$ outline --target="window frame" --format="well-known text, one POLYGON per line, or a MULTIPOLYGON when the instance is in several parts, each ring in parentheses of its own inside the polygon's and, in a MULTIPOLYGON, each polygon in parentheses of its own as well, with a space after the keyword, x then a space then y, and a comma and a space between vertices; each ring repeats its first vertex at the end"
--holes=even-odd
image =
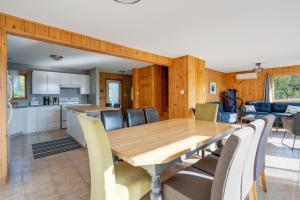
POLYGON ((25 96, 23 97, 14 97, 14 88, 11 89, 13 90, 12 93, 13 93, 12 96, 12 100, 27 100, 28 98, 28 74, 25 72, 20 72, 19 71, 18 76, 24 76, 25 80, 25 96))
POLYGON ((272 89, 273 95, 272 93, 273 98, 273 102, 299 102, 300 100, 300 98, 284 99, 275 99, 275 77, 282 76, 291 76, 295 75, 300 76, 300 73, 295 73, 293 74, 280 74, 272 75, 272 84, 273 84, 272 88, 274 89, 272 89))

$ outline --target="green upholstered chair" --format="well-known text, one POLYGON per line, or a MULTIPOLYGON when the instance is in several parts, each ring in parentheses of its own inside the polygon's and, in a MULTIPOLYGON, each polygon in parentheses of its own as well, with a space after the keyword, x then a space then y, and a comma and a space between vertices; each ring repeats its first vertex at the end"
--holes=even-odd
POLYGON ((200 120, 211 121, 216 122, 217 118, 218 110, 218 104, 203 104, 197 103, 196 105, 195 114, 195 118, 196 120, 200 120))
POLYGON ((112 154, 108 138, 103 126, 99 119, 88 117, 84 114, 80 114, 78 118, 86 140, 89 156, 91 179, 91 191, 90 200, 136 200, 141 198, 150 191, 150 176, 141 168, 132 166, 124 162, 120 162, 116 165, 113 164, 112 154))

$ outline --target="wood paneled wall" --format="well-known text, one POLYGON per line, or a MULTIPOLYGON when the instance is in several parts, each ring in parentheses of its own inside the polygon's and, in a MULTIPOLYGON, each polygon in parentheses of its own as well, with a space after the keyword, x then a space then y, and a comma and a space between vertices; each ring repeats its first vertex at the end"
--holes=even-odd
MULTIPOLYGON (((225 83, 227 84, 227 88, 234 88, 238 90, 238 96, 244 100, 244 102, 251 101, 261 101, 263 100, 264 80, 266 74, 269 73, 274 76, 279 75, 285 75, 300 74, 300 65, 296 65, 298 66, 290 66, 277 68, 273 68, 265 69, 260 73, 258 75, 258 79, 246 80, 239 80, 241 81, 236 80, 236 74, 238 73, 229 73, 225 74, 225 83)), ((237 72, 240 73, 245 73, 243 72, 237 72)))
POLYGON ((106 80, 120 80, 122 85, 122 108, 124 115, 126 109, 132 108, 131 91, 132 85, 132 76, 130 75, 117 74, 100 72, 99 75, 99 86, 100 92, 99 90, 100 98, 100 106, 105 106, 106 102, 106 80))
POLYGON ((228 88, 225 78, 226 78, 226 74, 225 73, 206 68, 205 70, 206 74, 206 102, 209 102, 222 101, 221 94, 221 92, 226 91, 228 88), (210 82, 216 82, 217 86, 217 93, 214 95, 210 94, 209 89, 210 82))
POLYGON ((0 25, 5 28, 8 33, 37 40, 48 42, 71 47, 89 51, 99 53, 121 57, 130 59, 140 61, 156 64, 164 66, 171 66, 172 62, 171 58, 147 52, 135 49, 129 47, 98 39, 87 36, 58 28, 39 23, 0 13, 0 25))
POLYGON ((182 56, 184 57, 175 58, 173 62, 173 66, 169 68, 169 117, 172 118, 190 117, 193 116, 192 112, 192 108, 194 108, 196 103, 201 102, 199 103, 205 102, 206 98, 206 82, 205 63, 203 60, 190 56, 182 56))
POLYGON ((144 68, 134 69, 133 75, 134 101, 134 108, 156 107, 161 119, 168 119, 168 68, 161 66, 156 65, 152 65, 144 68))
POLYGON ((6 182, 8 177, 7 178, 8 170, 8 159, 7 138, 7 48, 6 43, 7 45, 6 33, 4 29, 1 25, 1 18, 0 21, 0 184, 6 182))

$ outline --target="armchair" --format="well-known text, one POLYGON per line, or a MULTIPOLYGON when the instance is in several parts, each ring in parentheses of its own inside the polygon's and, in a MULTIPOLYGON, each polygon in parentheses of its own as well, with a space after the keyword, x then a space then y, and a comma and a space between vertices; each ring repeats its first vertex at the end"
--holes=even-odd
POLYGON ((284 144, 283 141, 285 137, 287 132, 294 134, 294 137, 292 150, 294 150, 295 142, 297 136, 300 136, 300 113, 297 113, 289 117, 282 117, 282 121, 283 127, 286 131, 284 134, 284 135, 281 142, 282 144, 287 146, 289 145, 284 144))

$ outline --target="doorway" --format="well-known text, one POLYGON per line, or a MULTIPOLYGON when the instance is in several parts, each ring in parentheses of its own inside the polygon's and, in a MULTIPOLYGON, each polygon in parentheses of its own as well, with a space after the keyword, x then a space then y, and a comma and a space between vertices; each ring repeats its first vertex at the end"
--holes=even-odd
POLYGON ((122 100, 122 82, 119 80, 107 80, 106 83, 106 104, 115 107, 120 107, 122 100))

